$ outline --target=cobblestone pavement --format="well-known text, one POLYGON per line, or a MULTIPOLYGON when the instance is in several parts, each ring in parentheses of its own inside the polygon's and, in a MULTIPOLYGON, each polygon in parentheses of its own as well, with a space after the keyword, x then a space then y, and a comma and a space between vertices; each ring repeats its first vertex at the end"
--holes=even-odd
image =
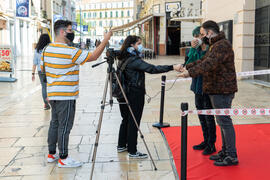
MULTIPOLYGON (((42 102, 41 91, 38 76, 35 82, 31 82, 31 73, 32 57, 18 59, 16 77, 19 79, 14 83, 0 83, 0 179, 7 180, 84 180, 89 179, 91 167, 91 156, 95 139, 95 133, 98 123, 100 108, 100 103, 103 91, 107 65, 102 65, 94 69, 91 68, 92 62, 81 67, 80 80, 80 97, 77 101, 77 108, 74 126, 70 136, 70 155, 84 162, 84 165, 80 168, 74 168, 60 169, 54 163, 49 165, 46 161, 47 149, 47 135, 50 118, 50 111, 44 111, 42 102)), ((142 160, 130 160, 126 153, 117 153, 116 149, 119 127, 121 120, 118 105, 115 104, 112 108, 106 107, 103 119, 100 139, 98 148, 94 179, 101 180, 105 179, 110 180, 136 180, 140 179, 145 180, 160 180, 164 179, 168 180, 175 179, 166 145, 159 131, 151 126, 159 120, 159 112, 160 94, 148 104, 146 101, 142 122, 140 126, 158 169, 154 171, 150 159, 142 160)), ((164 122, 168 122, 172 126, 180 126, 180 102, 188 102, 190 109, 194 109, 194 95, 189 89, 190 82, 177 82, 172 89, 166 92, 165 105, 164 122)), ((239 90, 233 102, 233 107, 270 107, 270 90, 253 84, 249 81, 241 81, 238 82, 239 90)), ((161 74, 157 75, 147 75, 146 78, 147 92, 151 97, 160 91, 160 84, 161 74)), ((234 124, 270 123, 270 117, 256 116, 248 117, 233 117, 234 124)), ((153 60, 149 60, 150 63, 159 64, 174 64, 184 62, 179 56, 164 56, 153 60)), ((189 115, 189 126, 199 125, 198 118, 194 115, 189 115)), ((147 152, 140 138, 139 140, 138 149, 143 152, 147 152)), ((166 74, 168 79, 175 79, 176 72, 170 72, 166 74)), ((170 87, 172 83, 167 83, 166 88, 170 87)))

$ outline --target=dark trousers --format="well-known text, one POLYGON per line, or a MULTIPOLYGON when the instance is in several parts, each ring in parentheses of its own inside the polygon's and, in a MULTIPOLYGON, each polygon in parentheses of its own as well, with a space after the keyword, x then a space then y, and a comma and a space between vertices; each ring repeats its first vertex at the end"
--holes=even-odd
POLYGON ((76 101, 74 100, 52 100, 50 101, 51 109, 51 118, 50 125, 48 133, 48 145, 49 153, 51 154, 55 154, 56 150, 56 144, 58 143, 59 154, 62 159, 67 157, 68 155, 68 151, 69 135, 71 130, 73 126, 74 118, 75 117, 76 101))
MULTIPOLYGON (((236 147, 235 143, 236 139, 235 136, 235 132, 231 117, 229 116, 216 116, 216 119, 219 126, 220 126, 222 138, 222 148, 225 152, 234 157, 237 156, 236 151, 236 147)), ((215 109, 220 109, 231 108, 232 101, 234 97, 234 94, 226 94, 222 95, 210 95, 210 97, 212 104, 215 109)))
MULTIPOLYGON (((137 142, 138 130, 134 122, 134 120, 131 114, 127 105, 125 104, 120 104, 120 110, 122 118, 122 120, 119 131, 118 146, 119 147, 128 147, 128 152, 131 153, 136 153, 137 151, 137 142)), ((129 92, 126 94, 132 110, 136 119, 136 121, 140 126, 140 123, 143 111, 144 105, 145 95, 144 91, 130 88, 129 92)), ((118 101, 121 103, 125 103, 125 99, 122 99, 118 101)))
MULTIPOLYGON (((204 140, 204 142, 208 144, 209 145, 214 145, 216 141, 216 125, 215 120, 213 115, 207 116, 209 115, 198 115, 200 122, 203 134, 204 140)), ((195 103, 197 110, 208 109, 212 109, 212 105, 209 96, 206 94, 195 94, 195 103)))

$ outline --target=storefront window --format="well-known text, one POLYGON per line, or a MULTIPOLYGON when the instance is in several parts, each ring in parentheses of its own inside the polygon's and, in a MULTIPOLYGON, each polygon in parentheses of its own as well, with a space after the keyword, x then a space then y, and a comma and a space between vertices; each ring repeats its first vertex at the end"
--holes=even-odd
MULTIPOLYGON (((255 20, 255 62, 254 60, 255 69, 265 69, 270 68, 270 18, 270 5, 256 9, 255 20)), ((270 76, 268 75, 265 75, 261 76, 256 76, 256 79, 258 79, 266 81, 270 81, 270 76)))

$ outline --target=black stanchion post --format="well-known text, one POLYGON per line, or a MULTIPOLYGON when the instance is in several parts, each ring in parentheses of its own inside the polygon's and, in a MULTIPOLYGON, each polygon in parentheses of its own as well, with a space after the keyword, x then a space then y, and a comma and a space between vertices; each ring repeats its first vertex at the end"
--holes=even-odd
MULTIPOLYGON (((181 116, 181 180, 186 180, 187 178, 187 124, 188 114, 184 116, 181 116)), ((188 110, 188 103, 181 103, 181 108, 182 112, 184 112, 188 110)))
POLYGON ((161 78, 161 94, 160 109, 160 122, 158 123, 153 124, 152 126, 155 127, 159 128, 168 127, 171 125, 167 123, 163 123, 164 106, 165 91, 166 77, 164 74, 161 78))

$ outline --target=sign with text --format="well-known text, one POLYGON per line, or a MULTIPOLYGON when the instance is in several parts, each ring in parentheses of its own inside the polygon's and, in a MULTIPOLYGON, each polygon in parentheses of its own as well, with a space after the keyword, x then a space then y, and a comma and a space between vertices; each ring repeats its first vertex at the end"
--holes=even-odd
POLYGON ((166 12, 179 11, 180 11, 181 7, 181 2, 169 2, 171 3, 167 3, 166 2, 165 7, 166 12))
POLYGON ((13 63, 12 49, 9 47, 0 47, 0 72, 12 72, 12 61, 13 63))
POLYGON ((19 17, 29 17, 29 8, 30 10, 29 5, 29 0, 16 0, 16 16, 19 17))

